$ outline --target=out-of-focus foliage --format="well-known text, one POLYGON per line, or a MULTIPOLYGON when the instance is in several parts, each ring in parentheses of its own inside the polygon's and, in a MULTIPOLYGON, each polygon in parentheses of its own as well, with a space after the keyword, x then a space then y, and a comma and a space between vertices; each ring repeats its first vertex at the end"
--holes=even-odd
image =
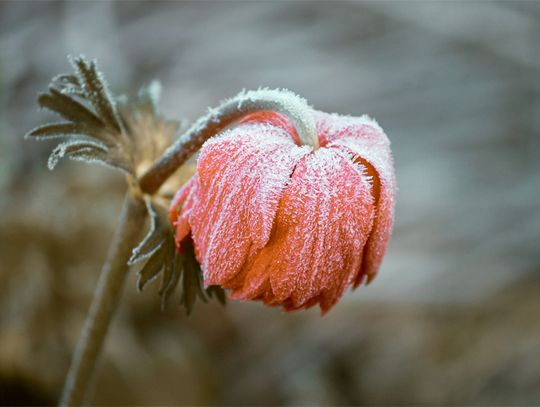
MULTIPOLYGON (((291 88, 321 110, 357 115, 368 113, 377 119, 392 140, 399 186, 395 234, 379 276, 370 287, 350 295, 322 319, 316 310, 289 315, 257 304, 229 303, 225 310, 214 302, 196 307, 190 319, 185 317, 177 295, 162 314, 155 284, 139 295, 134 272, 126 287, 124 301, 110 334, 97 383, 96 403, 153 404, 392 404, 396 403, 529 404, 540 400, 540 328, 540 166, 539 29, 540 8, 536 2, 408 3, 364 2, 0 2, 0 343, 0 400, 4 403, 55 403, 119 213, 125 183, 117 173, 76 163, 62 163, 53 174, 45 169, 52 142, 32 143, 22 139, 28 129, 54 118, 36 111, 35 97, 55 74, 69 70, 65 55, 83 53, 98 59, 115 94, 135 94, 139 86, 159 77, 164 87, 161 108, 166 117, 196 119, 206 108, 244 88, 281 87, 291 88)), ((190 175, 190 166, 175 177, 176 184, 190 175)))

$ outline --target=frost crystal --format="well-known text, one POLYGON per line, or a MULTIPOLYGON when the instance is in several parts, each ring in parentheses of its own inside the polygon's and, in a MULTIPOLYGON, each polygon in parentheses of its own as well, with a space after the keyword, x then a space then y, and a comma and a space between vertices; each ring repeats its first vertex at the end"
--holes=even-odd
MULTIPOLYGON (((241 299, 259 299, 270 305, 282 305, 287 311, 319 304, 324 313, 334 305, 348 286, 371 281, 378 269, 392 230, 395 186, 392 160, 388 140, 378 125, 368 117, 354 118, 315 112, 309 113, 316 121, 317 136, 322 145, 317 149, 297 145, 290 126, 278 113, 268 113, 251 115, 239 126, 207 141, 202 148, 197 167, 197 174, 178 194, 171 207, 171 218, 176 230, 177 246, 182 250, 184 239, 192 236, 203 271, 206 285, 217 284, 231 290, 231 297, 241 299)), ((239 109, 250 100, 249 91, 239 95, 239 109)))

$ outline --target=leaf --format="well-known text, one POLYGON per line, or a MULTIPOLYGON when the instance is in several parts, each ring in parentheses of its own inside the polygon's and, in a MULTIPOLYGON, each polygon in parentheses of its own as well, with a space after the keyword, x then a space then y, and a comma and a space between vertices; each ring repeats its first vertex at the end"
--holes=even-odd
POLYGON ((222 305, 226 305, 226 294, 224 290, 221 286, 217 285, 211 285, 213 286, 209 286, 206 290, 207 295, 208 294, 209 298, 216 298, 222 305))
MULTIPOLYGON (((62 143, 55 148, 49 157, 48 164, 48 169, 53 170, 60 159, 66 156, 72 155, 78 152, 84 155, 88 155, 94 152, 99 153, 107 153, 107 147, 105 144, 91 140, 73 140, 62 143)), ((97 155, 97 159, 101 159, 103 155, 97 155)))
POLYGON ((202 286, 203 285, 202 278, 202 273, 199 265, 195 258, 193 245, 190 240, 186 240, 184 243, 183 269, 184 268, 181 302, 184 306, 188 315, 190 315, 193 309, 195 302, 198 296, 204 302, 209 301, 202 286))
POLYGON ((166 250, 162 248, 156 251, 148 260, 144 267, 143 267, 139 273, 139 279, 138 277, 137 287, 139 291, 142 291, 147 283, 151 280, 155 278, 162 269, 165 263, 163 262, 166 250))
POLYGON ((61 86, 66 85, 70 85, 76 87, 80 87, 80 83, 76 75, 72 74, 61 74, 56 76, 51 80, 51 84, 58 84, 61 86))
POLYGON ((168 218, 166 213, 161 206, 152 204, 151 200, 147 199, 146 204, 147 211, 151 222, 150 230, 138 246, 133 249, 132 254, 128 262, 130 266, 150 256, 164 244, 169 239, 173 239, 171 235, 172 231, 168 223, 168 218))
POLYGON ((60 122, 56 123, 51 123, 36 127, 26 134, 25 137, 26 138, 34 137, 43 140, 69 136, 72 135, 82 135, 87 134, 87 130, 86 126, 80 124, 69 122, 60 122))
POLYGON ((105 152, 89 149, 81 149, 81 150, 71 153, 66 157, 72 160, 85 162, 92 164, 98 164, 125 172, 127 174, 132 174, 131 165, 123 160, 119 157, 115 157, 111 152, 105 152))
POLYGON ((183 272, 182 264, 183 256, 175 250, 172 272, 168 281, 169 282, 163 281, 164 289, 160 291, 161 299, 161 307, 164 311, 169 298, 171 296, 175 289, 183 272))
POLYGON ((165 242, 165 249, 166 251, 164 261, 164 266, 163 270, 162 277, 159 289, 159 295, 162 296, 165 290, 168 286, 172 278, 175 265, 176 257, 176 251, 174 241, 173 239, 169 239, 169 240, 165 242))
POLYGON ((59 89, 61 93, 71 95, 75 95, 85 100, 85 94, 81 87, 78 79, 76 75, 72 74, 62 74, 58 75, 51 80, 51 87, 55 87, 59 89))
POLYGON ((49 90, 49 94, 45 93, 38 96, 38 104, 42 107, 61 115, 61 116, 70 121, 77 123, 83 123, 89 127, 103 128, 104 124, 99 117, 94 114, 91 110, 71 97, 63 94, 57 90, 51 87, 49 90))
POLYGON ((138 246, 133 249, 132 254, 128 262, 130 266, 150 256, 162 246, 165 241, 166 235, 165 237, 162 230, 159 226, 159 220, 158 215, 150 200, 146 200, 146 207, 151 221, 150 230, 138 246))
POLYGON ((195 302, 197 297, 196 276, 193 275, 193 269, 185 269, 184 272, 182 289, 181 302, 186 310, 187 315, 190 315, 194 307, 195 302))
POLYGON ((115 103, 108 89, 107 83, 100 71, 98 71, 95 60, 88 62, 83 56, 75 57, 71 57, 70 60, 76 72, 76 75, 84 93, 96 111, 98 115, 104 122, 108 126, 118 133, 122 133, 123 130, 121 122, 117 112, 115 103))

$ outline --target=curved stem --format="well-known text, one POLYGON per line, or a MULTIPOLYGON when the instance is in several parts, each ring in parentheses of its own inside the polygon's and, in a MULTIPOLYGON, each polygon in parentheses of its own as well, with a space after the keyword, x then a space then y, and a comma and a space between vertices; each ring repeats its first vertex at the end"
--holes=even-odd
POLYGON ((142 191, 151 194, 155 193, 167 178, 199 149, 206 140, 248 114, 261 111, 274 111, 285 114, 290 117, 303 143, 318 148, 318 141, 314 119, 310 108, 306 101, 290 91, 280 90, 261 89, 256 91, 242 92, 236 96, 223 102, 220 106, 211 110, 197 121, 173 144, 165 152, 162 157, 155 162, 139 181, 142 191))
POLYGON ((263 111, 274 111, 285 114, 291 119, 303 143, 318 148, 318 140, 313 115, 305 100, 291 92, 283 90, 261 89, 257 91, 242 92, 238 95, 225 101, 217 109, 212 109, 189 128, 187 132, 170 147, 165 152, 141 178, 138 185, 134 184, 126 196, 119 225, 100 276, 93 300, 71 363, 60 402, 60 406, 79 405, 85 401, 86 392, 99 354, 112 317, 118 303, 129 267, 128 262, 139 237, 140 227, 146 215, 146 209, 142 199, 133 195, 141 192, 151 194, 155 193, 167 178, 199 149, 206 140, 248 114, 263 111))
POLYGON ((84 403, 89 381, 91 380, 93 371, 112 317, 118 303, 129 267, 128 260, 139 237, 142 224, 146 215, 146 210, 143 201, 134 197, 131 191, 128 191, 121 214, 120 221, 108 254, 107 259, 102 269, 92 303, 82 330, 68 373, 60 402, 60 406, 77 405, 84 403))

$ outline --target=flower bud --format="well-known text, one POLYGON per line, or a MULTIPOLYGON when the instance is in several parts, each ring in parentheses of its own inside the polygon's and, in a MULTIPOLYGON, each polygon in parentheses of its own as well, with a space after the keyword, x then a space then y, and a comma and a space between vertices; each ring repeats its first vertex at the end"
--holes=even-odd
POLYGON ((181 251, 184 240, 190 238, 194 241, 196 258, 201 264, 205 286, 219 285, 228 290, 231 298, 263 301, 266 305, 281 306, 287 311, 319 305, 324 314, 339 300, 347 287, 371 282, 377 273, 392 231, 396 185, 389 140, 376 122, 365 116, 358 118, 313 112, 317 128, 319 148, 302 145, 296 131, 286 117, 271 111, 249 115, 239 125, 208 140, 201 149, 196 173, 178 192, 171 205, 170 219, 174 227, 177 248, 181 251))

